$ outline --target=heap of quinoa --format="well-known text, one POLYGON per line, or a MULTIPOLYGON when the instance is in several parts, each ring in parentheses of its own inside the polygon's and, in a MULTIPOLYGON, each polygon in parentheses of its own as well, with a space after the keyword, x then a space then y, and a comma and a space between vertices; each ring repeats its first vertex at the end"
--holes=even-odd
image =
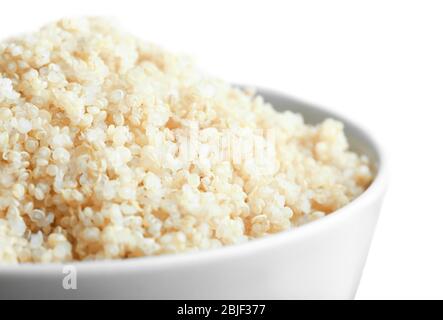
POLYGON ((8 40, 0 44, 0 263, 47 262, 100 259, 114 259, 193 251, 240 243, 300 225, 330 213, 347 204, 364 191, 372 180, 368 159, 349 151, 342 123, 329 119, 315 126, 305 124, 300 114, 277 112, 259 96, 202 74, 186 57, 174 55, 126 34, 104 19, 60 20, 48 25, 36 33, 8 40), (260 156, 247 156, 241 159, 216 156, 209 141, 222 141, 225 136, 235 136, 241 141, 265 141, 264 132, 271 132, 274 140, 260 156), (180 151, 183 141, 190 141, 197 151, 182 155, 180 151))

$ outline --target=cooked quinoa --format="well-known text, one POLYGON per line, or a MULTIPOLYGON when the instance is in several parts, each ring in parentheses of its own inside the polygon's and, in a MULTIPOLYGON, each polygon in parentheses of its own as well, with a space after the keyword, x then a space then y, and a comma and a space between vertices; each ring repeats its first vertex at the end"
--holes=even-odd
POLYGON ((124 33, 104 19, 59 20, 36 33, 4 41, 0 46, 0 263, 39 262, 62 262, 75 260, 114 259, 193 251, 240 243, 301 225, 333 212, 351 201, 365 190, 372 180, 368 158, 349 151, 342 123, 329 119, 318 125, 305 125, 302 115, 289 112, 278 113, 259 96, 203 74, 185 57, 172 54, 124 33), (261 153, 248 152, 244 157, 229 156, 229 151, 245 141, 254 141, 263 147, 261 153), (215 140, 224 156, 219 156, 213 146, 215 140), (188 152, 181 152, 186 145, 188 152))

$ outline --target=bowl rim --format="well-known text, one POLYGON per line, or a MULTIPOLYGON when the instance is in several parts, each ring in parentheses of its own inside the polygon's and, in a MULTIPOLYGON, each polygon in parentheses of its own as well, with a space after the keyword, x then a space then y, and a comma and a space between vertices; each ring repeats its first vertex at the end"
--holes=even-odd
MULTIPOLYGON (((156 256, 149 256, 125 259, 76 261, 69 262, 5 264, 0 264, 0 275, 9 275, 30 276, 37 274, 60 272, 65 266, 72 266, 79 272, 91 274, 95 274, 107 271, 111 271, 116 273, 139 268, 155 270, 157 269, 174 268, 232 258, 254 253, 290 241, 294 243, 327 229, 332 224, 345 220, 351 215, 357 214, 358 208, 374 202, 383 196, 386 190, 388 179, 386 154, 383 147, 372 132, 359 123, 350 120, 339 112, 294 98, 291 94, 284 93, 271 88, 257 87, 257 95, 263 96, 267 101, 266 96, 278 96, 293 101, 297 104, 312 108, 318 113, 327 115, 343 122, 347 128, 352 126, 352 130, 357 131, 363 138, 365 145, 372 149, 378 162, 376 175, 372 183, 362 194, 346 205, 331 214, 309 223, 274 234, 237 244, 211 249, 181 253, 168 254, 156 256)), ((241 86, 245 87, 255 87, 253 86, 241 86)))

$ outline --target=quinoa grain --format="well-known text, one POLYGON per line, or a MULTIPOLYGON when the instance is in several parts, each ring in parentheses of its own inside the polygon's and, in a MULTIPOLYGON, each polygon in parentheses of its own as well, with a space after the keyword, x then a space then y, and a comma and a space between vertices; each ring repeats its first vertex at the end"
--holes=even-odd
POLYGON ((239 243, 281 231, 325 216, 345 205, 363 192, 373 180, 368 158, 349 151, 342 123, 329 119, 315 126, 305 124, 301 115, 289 112, 279 113, 250 90, 241 90, 200 73, 187 58, 171 54, 124 33, 104 19, 67 19, 47 25, 35 34, 2 42, 0 48, 0 263, 49 262, 94 259, 113 259, 208 249, 239 243))

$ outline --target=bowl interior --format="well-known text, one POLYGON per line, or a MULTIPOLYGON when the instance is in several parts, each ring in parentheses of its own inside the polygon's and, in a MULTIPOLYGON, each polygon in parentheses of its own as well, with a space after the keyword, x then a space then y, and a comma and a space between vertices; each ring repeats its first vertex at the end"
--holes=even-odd
POLYGON ((373 141, 365 131, 355 125, 344 117, 332 111, 307 103, 286 95, 267 89, 259 89, 258 94, 262 96, 267 102, 271 103, 276 110, 281 111, 289 110, 297 113, 301 113, 306 123, 313 124, 317 124, 322 122, 327 118, 332 118, 343 122, 345 127, 344 130, 350 146, 351 150, 361 155, 363 154, 368 156, 374 171, 376 175, 380 164, 380 156, 373 141))
MULTIPOLYGON (((378 146, 366 131, 344 117, 332 111, 304 102, 282 93, 267 89, 259 89, 258 94, 262 96, 265 100, 273 105, 276 110, 281 111, 289 110, 303 115, 305 122, 311 124, 319 124, 327 118, 332 118, 343 122, 345 127, 345 133, 352 150, 360 154, 364 154, 368 156, 374 168, 375 178, 373 185, 364 194, 369 192, 372 194, 380 192, 384 184, 383 182, 385 174, 381 174, 381 170, 385 167, 381 152, 378 146)), ((166 265, 177 265, 179 262, 184 263, 194 263, 197 256, 201 260, 206 260, 210 258, 217 259, 225 257, 230 254, 242 254, 243 250, 250 250, 265 245, 270 245, 279 241, 284 241, 288 235, 302 237, 304 232, 300 232, 295 233, 288 230, 271 236, 266 239, 256 239, 243 244, 234 245, 216 249, 190 253, 168 255, 120 260, 89 261, 75 262, 73 264, 85 270, 99 272, 105 268, 111 268, 113 271, 118 265, 123 269, 130 266, 143 267, 149 266, 162 268, 166 265)), ((60 267, 60 264, 54 263, 48 264, 0 265, 0 271, 13 273, 17 271, 33 273, 42 271, 51 272, 60 267)), ((324 218, 300 227, 306 231, 315 229, 314 225, 319 227, 328 224, 327 220, 331 221, 331 215, 324 218)), ((359 201, 358 198, 353 201, 359 201)))

